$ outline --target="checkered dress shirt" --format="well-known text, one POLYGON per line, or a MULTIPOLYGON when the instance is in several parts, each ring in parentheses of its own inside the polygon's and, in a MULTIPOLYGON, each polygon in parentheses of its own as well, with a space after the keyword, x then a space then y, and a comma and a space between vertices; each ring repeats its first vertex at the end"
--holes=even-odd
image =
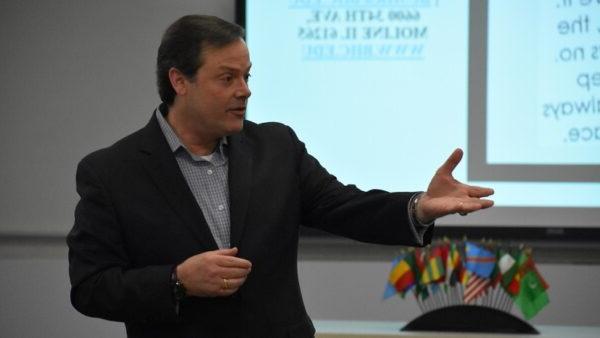
POLYGON ((226 138, 222 138, 213 153, 205 156, 196 156, 185 147, 158 108, 155 113, 163 133, 178 163, 179 167, 203 213, 205 219, 219 248, 230 248, 230 220, 229 203, 227 142, 226 138))

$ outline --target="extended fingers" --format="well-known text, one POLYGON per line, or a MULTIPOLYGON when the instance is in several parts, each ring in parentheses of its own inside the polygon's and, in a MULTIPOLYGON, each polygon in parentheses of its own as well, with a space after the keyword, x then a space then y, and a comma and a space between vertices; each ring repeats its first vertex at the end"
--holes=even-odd
POLYGON ((438 170, 438 174, 444 174, 451 175, 453 171, 460 162, 463 156, 463 152, 462 149, 458 148, 454 150, 454 151, 442 165, 438 170))
POLYGON ((494 190, 490 188, 475 186, 468 186, 467 189, 468 194, 470 197, 474 197, 478 198, 485 197, 492 195, 494 192, 494 190))
POLYGON ((470 198, 472 199, 462 199, 457 201, 454 208, 454 212, 464 215, 479 210, 488 208, 493 206, 494 202, 488 199, 470 198))

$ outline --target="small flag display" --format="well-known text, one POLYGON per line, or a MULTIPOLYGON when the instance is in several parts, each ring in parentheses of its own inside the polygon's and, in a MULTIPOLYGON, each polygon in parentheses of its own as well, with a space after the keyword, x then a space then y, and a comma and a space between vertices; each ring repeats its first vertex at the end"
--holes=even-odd
POLYGON ((471 305, 486 306, 510 313, 514 304, 518 306, 525 319, 529 320, 539 313, 549 303, 548 290, 549 286, 535 265, 529 248, 515 247, 486 242, 458 241, 443 240, 424 248, 409 249, 394 259, 387 280, 383 298, 388 299, 395 295, 405 298, 407 294, 412 292, 422 312, 428 312, 445 306, 462 305, 471 305))

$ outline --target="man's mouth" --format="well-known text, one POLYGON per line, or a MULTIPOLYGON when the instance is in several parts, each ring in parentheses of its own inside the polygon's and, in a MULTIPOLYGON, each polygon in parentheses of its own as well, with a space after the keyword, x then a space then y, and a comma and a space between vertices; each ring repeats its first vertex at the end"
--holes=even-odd
POLYGON ((236 107, 228 109, 228 111, 234 114, 239 116, 243 116, 245 114, 246 108, 245 106, 239 106, 241 107, 236 107))

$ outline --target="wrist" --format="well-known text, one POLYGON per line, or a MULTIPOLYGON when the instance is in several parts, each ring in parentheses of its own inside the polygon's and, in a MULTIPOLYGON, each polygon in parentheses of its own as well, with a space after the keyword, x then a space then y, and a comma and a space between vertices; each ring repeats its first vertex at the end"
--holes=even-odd
POLYGON ((173 299, 175 307, 175 311, 177 315, 179 315, 180 303, 182 299, 186 297, 187 291, 184 285, 181 281, 178 276, 178 267, 180 266, 175 266, 172 270, 170 278, 170 285, 173 299))
POLYGON ((423 225, 430 225, 433 221, 433 220, 426 216, 423 211, 422 205, 422 201, 425 196, 425 192, 421 192, 421 193, 414 197, 412 201, 412 205, 411 210, 412 210, 414 219, 419 223, 423 225))

